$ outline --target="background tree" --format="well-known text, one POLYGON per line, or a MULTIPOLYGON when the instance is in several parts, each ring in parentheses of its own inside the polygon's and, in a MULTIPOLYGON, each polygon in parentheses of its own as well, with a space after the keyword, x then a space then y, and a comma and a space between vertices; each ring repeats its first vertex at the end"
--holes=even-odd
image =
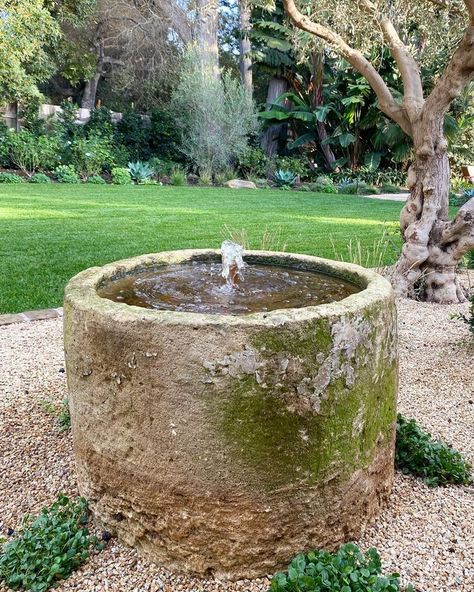
POLYGON ((249 135, 257 131, 257 120, 251 95, 230 72, 224 73, 223 77, 216 77, 213 67, 202 67, 202 55, 199 47, 191 47, 186 54, 178 84, 174 90, 171 103, 176 123, 181 135, 181 147, 188 160, 202 178, 210 179, 217 174, 232 166, 247 149, 249 135))
POLYGON ((219 14, 219 0, 195 0, 195 6, 194 37, 201 63, 201 67, 208 70, 217 78, 219 75, 219 57, 218 36, 219 14))
POLYGON ((395 290, 400 295, 412 295, 422 279, 422 296, 429 301, 444 303, 465 301, 465 296, 456 276, 456 267, 465 253, 474 247, 474 198, 460 208, 454 220, 450 221, 448 215, 450 176, 447 141, 444 132, 445 115, 452 101, 461 95, 474 76, 474 0, 448 3, 431 0, 407 3, 402 1, 388 5, 384 2, 361 0, 354 2, 328 2, 322 11, 318 3, 305 4, 303 11, 298 9, 294 0, 283 0, 287 13, 298 28, 325 41, 365 77, 377 96, 379 108, 400 127, 413 140, 414 160, 409 170, 408 180, 410 195, 401 214, 401 229, 404 239, 404 246, 392 278, 395 290), (456 45, 451 59, 428 96, 424 96, 420 71, 424 47, 437 45, 430 35, 435 34, 440 47, 440 32, 456 45), (403 98, 398 102, 374 64, 364 54, 364 42, 371 36, 386 44, 395 60, 403 82, 403 98), (402 23, 410 25, 410 14, 415 9, 422 12, 417 13, 418 23, 423 23, 423 30, 418 25, 416 31, 404 30, 402 23), (346 35, 349 25, 355 28, 354 45, 349 45, 341 33, 346 35), (331 9, 336 9, 341 23, 339 32, 335 27, 337 20, 331 18, 331 9), (367 33, 366 21, 370 21, 372 29, 367 33))
POLYGON ((239 64, 242 84, 247 91, 253 92, 253 78, 251 52, 250 29, 251 31, 251 5, 250 0, 240 0, 239 5, 239 25, 240 29, 239 34, 239 64))
POLYGON ((48 47, 56 42, 60 35, 59 25, 42 0, 7 0, 0 11, 0 104, 26 100, 39 96, 38 83, 47 80, 54 71, 54 64, 48 52, 48 47))
POLYGON ((109 94, 122 99, 116 106, 123 109, 127 103, 133 102, 142 109, 150 108, 158 98, 170 92, 179 54, 179 48, 191 42, 191 24, 184 9, 172 0, 99 0, 95 10, 81 26, 74 26, 69 23, 64 24, 65 40, 61 47, 63 60, 59 67, 63 77, 74 85, 84 83, 80 103, 83 108, 93 108, 97 102, 99 83, 108 80, 109 94))

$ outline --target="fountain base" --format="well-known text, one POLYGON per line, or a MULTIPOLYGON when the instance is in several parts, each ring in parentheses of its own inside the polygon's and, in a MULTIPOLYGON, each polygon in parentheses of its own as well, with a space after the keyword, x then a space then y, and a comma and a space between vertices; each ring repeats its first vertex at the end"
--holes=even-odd
POLYGON ((396 319, 392 289, 385 279, 359 267, 305 256, 258 252, 248 253, 246 262, 282 265, 329 274, 357 284, 362 290, 336 303, 238 316, 160 311, 130 306, 101 298, 97 292, 107 281, 159 265, 215 260, 219 253, 208 251, 177 251, 133 259, 82 272, 67 285, 65 304, 65 343, 72 426, 80 492, 88 499, 95 518, 125 542, 162 565, 175 570, 234 579, 265 575, 285 566, 294 553, 317 547, 333 548, 357 536, 380 509, 392 485, 397 383, 396 319))

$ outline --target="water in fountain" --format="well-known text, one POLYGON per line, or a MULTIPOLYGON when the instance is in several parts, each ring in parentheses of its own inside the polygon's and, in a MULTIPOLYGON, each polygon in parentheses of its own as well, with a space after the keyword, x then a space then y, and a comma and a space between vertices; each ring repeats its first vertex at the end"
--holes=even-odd
POLYGON ((226 279, 226 283, 231 289, 236 287, 241 280, 243 280, 243 270, 245 266, 243 259, 243 254, 244 250, 242 246, 230 240, 226 240, 221 244, 222 264, 222 271, 221 275, 226 279))
POLYGON ((138 272, 110 282, 100 288, 98 295, 118 302, 153 309, 203 313, 236 315, 280 309, 308 307, 339 300, 359 291, 358 287, 344 280, 319 273, 282 266, 258 264, 244 264, 242 247, 230 241, 224 241, 222 251, 222 264, 210 260, 161 266, 150 270, 138 272), (246 268, 244 282, 242 271, 246 268))

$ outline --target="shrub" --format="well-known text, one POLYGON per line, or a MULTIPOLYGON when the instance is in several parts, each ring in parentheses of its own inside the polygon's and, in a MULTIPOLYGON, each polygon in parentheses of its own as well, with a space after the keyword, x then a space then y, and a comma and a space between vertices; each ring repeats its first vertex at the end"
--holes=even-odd
POLYGON ((277 186, 282 187, 292 187, 295 183, 297 178, 296 174, 291 171, 287 170, 283 170, 279 169, 281 170, 276 171, 274 175, 274 179, 277 186))
POLYGON ((41 173, 37 173, 31 176, 29 180, 30 183, 41 184, 46 184, 51 182, 51 179, 45 174, 41 173))
POLYGON ((58 581, 66 578, 75 570, 86 561, 89 556, 91 547, 95 546, 100 549, 104 547, 104 543, 98 543, 97 539, 89 534, 87 527, 88 519, 87 503, 82 497, 72 500, 63 495, 59 495, 56 501, 50 507, 44 508, 38 517, 27 516, 24 521, 24 525, 15 539, 6 543, 0 555, 0 577, 8 587, 16 590, 23 589, 43 592, 56 585, 58 581))
POLYGON ((23 181, 23 179, 18 175, 13 173, 1 172, 0 173, 0 183, 16 184, 24 182, 23 181))
POLYGON ((380 192, 378 188, 372 185, 366 185, 368 186, 364 187, 362 191, 364 194, 371 195, 379 194, 380 192))
POLYGON ((171 178, 171 184, 177 186, 182 186, 186 184, 186 174, 184 170, 179 168, 175 168, 172 173, 171 178))
POLYGON ((106 184, 106 182, 104 178, 99 175, 93 175, 89 177, 88 177, 86 182, 92 184, 106 184))
POLYGON ((351 195, 375 194, 379 193, 378 189, 362 181, 356 181, 339 186, 339 193, 351 195))
POLYGON ((9 135, 15 132, 9 128, 0 120, 0 166, 6 168, 11 166, 9 155, 9 135))
POLYGON ((394 194, 400 193, 401 191, 400 187, 390 184, 385 184, 381 186, 380 187, 380 191, 381 193, 394 194))
POLYGON ((364 183, 378 185, 389 184, 401 186, 405 186, 407 178, 406 172, 398 169, 392 169, 388 168, 380 169, 375 169, 372 167, 360 167, 355 170, 349 169, 345 169, 339 172, 330 174, 331 178, 337 183, 346 178, 352 181, 366 182, 364 183))
POLYGON ((132 179, 129 170, 126 168, 120 167, 116 167, 111 170, 112 183, 116 185, 128 185, 132 183, 132 179))
POLYGON ((264 178, 254 178, 250 179, 253 180, 258 189, 270 189, 271 187, 269 182, 268 179, 264 178))
POLYGON ((115 142, 110 147, 111 154, 113 162, 114 162, 115 166, 120 167, 126 167, 130 159, 130 155, 126 147, 126 146, 119 144, 115 142))
POLYGON ((24 129, 16 133, 9 133, 8 140, 9 157, 12 163, 30 177, 37 169, 51 170, 58 164, 60 151, 58 138, 55 136, 47 136, 45 135, 37 136, 28 130, 24 129))
POLYGON ((431 435, 421 429, 415 420, 407 420, 399 413, 397 420, 396 454, 395 459, 396 467, 406 474, 411 474, 421 478, 428 486, 440 486, 450 484, 462 484, 466 485, 472 483, 471 468, 470 464, 456 451, 443 442, 432 439, 431 435))
POLYGON ((315 183, 311 183, 308 185, 309 189, 307 190, 321 193, 336 194, 338 193, 338 188, 334 185, 322 184, 317 182, 315 183))
POLYGON ((153 171, 150 166, 146 163, 139 161, 134 162, 130 162, 128 165, 128 170, 133 181, 134 181, 138 184, 144 184, 153 175, 153 171))
POLYGON ((242 154, 238 156, 237 163, 238 169, 241 174, 246 177, 264 177, 267 175, 267 171, 269 164, 269 159, 261 148, 255 147, 248 147, 242 154))
POLYGON ((250 93, 245 90, 239 81, 228 72, 220 79, 211 68, 202 68, 200 57, 196 51, 190 50, 186 57, 179 81, 173 93, 171 104, 173 113, 179 131, 182 150, 200 173, 212 176, 229 166, 247 151, 249 134, 256 130, 258 125, 255 109, 250 93))
MULTIPOLYGON (((381 576, 381 561, 376 549, 369 549, 364 555, 355 544, 349 543, 344 545, 335 553, 320 550, 298 555, 290 562, 287 573, 278 573, 272 578, 270 592, 400 592, 400 575, 396 573, 381 576)), ((410 584, 406 589, 406 592, 413 592, 413 588, 410 584)))
POLYGON ((151 115, 149 135, 150 149, 154 154, 159 154, 162 159, 169 161, 178 161, 183 159, 183 154, 180 148, 179 132, 177 128, 175 120, 172 114, 168 111, 154 110, 151 115))
POLYGON ((83 127, 85 135, 89 137, 92 136, 99 136, 111 139, 115 132, 115 126, 112 119, 110 110, 105 107, 101 107, 91 110, 90 118, 83 127))
POLYGON ((70 148, 71 160, 74 166, 75 170, 79 172, 80 176, 84 179, 90 176, 99 175, 103 170, 111 168, 114 164, 114 160, 110 144, 108 139, 100 136, 92 136, 88 138, 85 137, 76 139, 70 148))
POLYGON ((172 175, 174 170, 180 168, 180 166, 177 162, 169 160, 164 160, 157 157, 152 157, 147 163, 157 177, 170 176, 172 175))
POLYGON ((117 124, 117 141, 126 147, 129 154, 129 158, 138 160, 149 158, 150 154, 149 144, 149 129, 144 127, 144 122, 142 116, 132 110, 129 110, 124 113, 122 118, 117 124))
POLYGON ((60 183, 78 184, 80 181, 78 176, 73 166, 71 165, 59 165, 54 171, 55 179, 60 183))
POLYGON ((60 138, 63 143, 72 142, 78 137, 83 134, 83 126, 77 123, 77 117, 79 106, 76 104, 66 100, 61 103, 61 110, 54 125, 55 132, 60 138))
MULTIPOLYGON (((473 337, 474 337, 474 292, 470 297, 470 304, 468 316, 462 313, 457 314, 455 317, 458 318, 466 323, 473 337)), ((472 256, 474 253, 474 251, 470 251, 472 256)), ((474 256, 473 255, 473 260, 474 260, 474 256)))
POLYGON ((322 185, 329 186, 334 186, 334 183, 330 176, 324 175, 320 175, 315 179, 315 183, 322 185))
POLYGON ((21 120, 21 128, 26 129, 36 135, 45 135, 47 128, 47 119, 39 117, 39 112, 42 101, 40 97, 36 96, 28 99, 27 104, 18 104, 18 116, 21 120))
POLYGON ((278 157, 273 161, 274 165, 277 170, 284 170, 289 171, 300 177, 304 178, 308 176, 309 169, 304 161, 300 158, 286 156, 284 157, 278 157))

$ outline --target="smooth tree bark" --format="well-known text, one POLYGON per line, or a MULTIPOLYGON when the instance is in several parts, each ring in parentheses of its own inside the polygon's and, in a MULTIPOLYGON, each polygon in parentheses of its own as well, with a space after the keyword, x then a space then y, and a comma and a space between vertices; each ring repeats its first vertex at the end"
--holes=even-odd
POLYGON ((239 15, 240 37, 239 44, 240 56, 239 65, 242 84, 246 90, 252 93, 253 89, 252 60, 250 56, 251 48, 251 43, 249 35, 251 27, 251 6, 249 0, 240 0, 239 7, 239 15))
MULTIPOLYGON (((324 63, 324 55, 322 51, 313 51, 312 56, 313 73, 312 80, 312 85, 311 104, 313 108, 323 105, 323 85, 324 63)), ((326 141, 330 135, 327 132, 325 123, 318 121, 316 125, 316 129, 321 151, 324 157, 328 170, 331 170, 336 160, 335 156, 330 146, 326 141)))
MULTIPOLYGON (((277 153, 280 141, 284 138, 286 140, 287 123, 280 123, 269 126, 262 135, 261 142, 261 147, 268 156, 271 156, 277 153)), ((273 76, 269 82, 266 101, 267 109, 270 109, 273 102, 281 95, 287 91, 289 85, 287 80, 280 76, 273 76)))
POLYGON ((195 36, 203 69, 212 73, 217 78, 220 76, 219 63, 218 40, 219 0, 196 0, 196 15, 195 36))
POLYGON ((443 129, 445 115, 451 103, 474 78, 474 0, 463 0, 468 14, 465 32, 446 69, 435 85, 429 96, 424 97, 419 66, 401 39, 389 18, 382 14, 370 0, 357 0, 354 8, 363 10, 381 31, 401 74, 404 91, 403 101, 399 104, 375 67, 360 51, 350 45, 332 29, 311 20, 299 11, 293 0, 283 0, 288 15, 297 27, 324 40, 349 62, 368 82, 376 94, 380 110, 397 123, 413 140, 414 160, 408 172, 409 197, 401 213, 400 221, 404 242, 402 252, 390 279, 398 296, 418 296, 430 302, 445 303, 463 302, 466 297, 457 279, 456 270, 461 259, 467 251, 474 248, 474 197, 460 208, 454 220, 450 220, 448 214, 450 178, 450 169, 447 151, 447 142, 443 129))

